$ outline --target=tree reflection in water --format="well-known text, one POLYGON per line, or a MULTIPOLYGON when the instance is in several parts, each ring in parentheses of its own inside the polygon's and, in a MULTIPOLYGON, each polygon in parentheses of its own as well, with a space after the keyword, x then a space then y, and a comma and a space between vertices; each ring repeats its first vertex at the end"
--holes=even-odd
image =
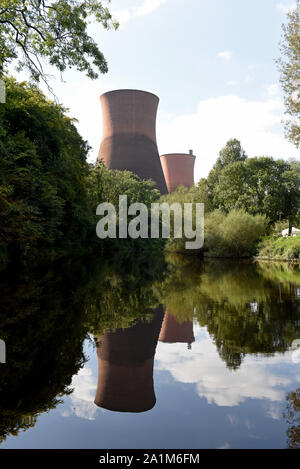
POLYGON ((300 388, 293 392, 289 393, 286 398, 287 404, 286 412, 284 415, 287 425, 287 445, 289 449, 300 449, 300 388))
MULTIPOLYGON (((161 254, 144 256, 136 254, 123 259, 69 263, 33 271, 14 269, 1 275, 0 322, 0 336, 7 344, 7 364, 0 366, 0 440, 34 425, 39 415, 54 407, 70 392, 72 378, 84 364, 83 343, 86 338, 92 336, 99 338, 101 343, 98 353, 100 370, 96 404, 109 408, 130 411, 142 411, 152 407, 155 401, 152 377, 154 355, 162 318, 158 313, 161 303, 169 313, 159 340, 176 342, 188 336, 188 341, 193 342, 193 331, 190 326, 197 320, 213 338, 220 356, 229 368, 238 369, 246 354, 265 354, 284 353, 295 339, 300 337, 299 268, 279 265, 221 261, 204 263, 192 258, 167 257, 167 267, 161 254), (130 400, 130 381, 127 377, 135 367, 138 383, 146 368, 148 400, 143 403, 136 396, 130 400), (117 393, 108 393, 120 380, 128 385, 121 398, 117 393)), ((295 441, 297 423, 292 425, 289 439, 295 441)), ((298 393, 288 401, 299 404, 298 393)), ((297 415, 291 413, 295 406, 289 409, 289 422, 297 415)))
POLYGON ((300 303, 296 297, 300 282, 300 274, 299 267, 291 266, 257 264, 250 262, 232 262, 220 261, 205 263, 200 265, 195 262, 178 264, 178 259, 170 270, 170 274, 161 287, 162 301, 168 308, 179 322, 197 319, 200 325, 207 328, 210 335, 214 340, 220 356, 229 368, 234 369, 239 368, 246 354, 273 354, 277 352, 285 352, 296 338, 300 337, 300 303), (192 274, 188 276, 188 268, 192 274))

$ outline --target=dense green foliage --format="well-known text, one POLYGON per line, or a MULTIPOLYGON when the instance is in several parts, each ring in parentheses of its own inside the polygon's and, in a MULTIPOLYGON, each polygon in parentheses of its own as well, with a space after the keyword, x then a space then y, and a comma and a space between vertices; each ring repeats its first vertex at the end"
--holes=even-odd
POLYGON ((89 203, 86 182, 89 170, 86 160, 89 147, 85 141, 80 137, 72 120, 65 116, 65 111, 62 107, 47 100, 39 90, 25 83, 18 84, 14 79, 7 79, 7 103, 0 106, 0 225, 1 229, 0 246, 0 259, 30 255, 53 259, 63 253, 76 249, 80 252, 91 237, 91 214, 92 208, 89 203))
MULTIPOLYGON (((139 257, 144 256, 145 260, 150 256, 162 255, 165 242, 163 239, 133 239, 129 237, 121 240, 118 235, 119 225, 119 195, 127 195, 127 206, 134 203, 144 203, 148 208, 153 203, 158 201, 160 197, 160 193, 155 187, 155 183, 150 180, 142 180, 136 175, 128 171, 110 170, 102 163, 98 163, 96 166, 91 168, 88 180, 88 191, 90 203, 95 213, 98 204, 104 202, 110 203, 115 207, 117 218, 116 238, 107 238, 102 241, 102 248, 112 256, 118 255, 120 261, 136 253, 139 257)), ((94 218, 94 230, 100 218, 98 216, 94 218)), ((134 217, 128 216, 128 222, 134 217)), ((148 218, 148 223, 150 227, 150 218, 148 218)))
POLYGON ((300 197, 300 162, 288 162, 265 157, 251 158, 244 162, 237 162, 232 164, 225 168, 220 175, 218 182, 214 188, 214 205, 225 210, 227 212, 235 208, 244 208, 248 213, 255 214, 259 213, 266 215, 271 225, 278 219, 277 211, 283 211, 283 218, 288 219, 292 225, 297 217, 300 197))
MULTIPOLYGON (((204 247, 200 251, 201 254, 207 257, 221 257, 225 258, 236 257, 251 257, 255 252, 255 246, 260 237, 266 233, 266 217, 260 214, 252 215, 241 209, 233 209, 227 213, 219 209, 205 213, 205 232, 204 247)), ((187 189, 181 186, 177 191, 167 196, 162 199, 170 204, 179 203, 182 205, 189 202, 202 202, 201 196, 196 188, 187 189)), ((166 248, 169 251, 186 253, 191 255, 199 252, 192 251, 186 251, 185 246, 186 238, 176 239, 172 237, 167 243, 166 248)), ((196 225, 195 212, 193 212, 194 217, 193 224, 196 225)))
POLYGON ((247 161, 247 156, 240 143, 237 139, 230 139, 222 150, 219 152, 219 156, 216 161, 207 179, 207 187, 210 198, 213 199, 214 197, 214 190, 216 185, 223 170, 229 166, 234 163, 240 162, 241 163, 247 161))
MULTIPOLYGON (((211 208, 220 209, 226 212, 235 209, 243 209, 252 215, 260 214, 266 216, 270 225, 275 223, 278 218, 278 214, 280 210, 282 219, 288 220, 290 227, 299 220, 300 192, 300 163, 296 161, 275 160, 270 157, 247 158, 238 141, 230 140, 221 152, 214 167, 209 174, 207 180, 207 186, 211 208), (223 155, 231 155, 226 160, 223 155)), ((204 183, 200 184, 200 191, 204 183)))
POLYGON ((288 13, 288 23, 283 25, 283 39, 281 45, 281 51, 282 57, 278 62, 281 75, 281 82, 285 97, 286 112, 290 118, 286 123, 286 132, 288 139, 298 147, 300 147, 300 68, 300 0, 296 0, 295 9, 288 13))
MULTIPOLYGON (((173 193, 163 198, 170 204, 174 203, 203 202, 205 207, 205 235, 204 252, 206 256, 215 257, 249 257, 255 254, 257 242, 259 238, 276 230, 276 234, 284 227, 288 226, 290 230, 300 222, 300 162, 292 160, 288 161, 278 160, 268 157, 247 158, 238 140, 234 139, 229 141, 221 151, 216 163, 206 179, 202 178, 196 187, 189 189, 180 187, 173 193), (281 222, 277 223, 279 217, 281 222)), ((184 252, 184 240, 172 239, 167 246, 169 250, 184 252)), ((294 257, 298 258, 296 250, 294 257)))
POLYGON ((6 0, 2 0, 0 8, 0 70, 13 59, 19 58, 19 68, 29 71, 31 78, 37 81, 41 79, 47 82, 48 78, 43 69, 41 59, 47 60, 50 64, 55 66, 62 73, 68 68, 74 67, 86 73, 88 77, 93 79, 98 78, 98 72, 107 73, 107 63, 102 53, 95 42, 88 34, 87 28, 91 19, 106 28, 117 27, 117 23, 113 21, 109 10, 98 0, 6 0))
POLYGON ((232 210, 227 215, 218 210, 208 214, 206 218, 206 233, 204 249, 206 257, 251 257, 255 251, 255 244, 266 231, 266 220, 264 215, 251 215, 243 210, 232 210))
POLYGON ((257 252, 257 256, 261 258, 283 260, 293 260, 300 261, 300 235, 295 237, 269 237, 262 239, 258 246, 257 252))

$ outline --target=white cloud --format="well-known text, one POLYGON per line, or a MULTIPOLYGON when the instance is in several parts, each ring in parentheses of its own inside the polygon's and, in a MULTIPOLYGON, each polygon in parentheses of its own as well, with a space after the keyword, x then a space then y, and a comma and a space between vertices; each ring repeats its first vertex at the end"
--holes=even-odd
POLYGON ((266 89, 267 94, 269 97, 273 97, 278 96, 280 90, 279 89, 279 85, 277 84, 270 84, 265 87, 266 89))
POLYGON ((150 14, 168 1, 169 0, 132 0, 127 2, 127 7, 125 8, 122 6, 123 1, 115 2, 110 8, 112 13, 120 23, 121 25, 126 23, 133 18, 145 16, 150 14))
MULTIPOLYGON (((295 381, 300 382, 300 376, 295 375, 296 369, 292 362, 290 351, 284 355, 277 355, 259 360, 255 357, 247 356, 239 369, 234 372, 228 369, 217 353, 216 348, 208 334, 203 335, 203 329, 198 327, 194 330, 198 340, 193 345, 192 353, 187 352, 184 344, 167 344, 159 343, 156 354, 157 363, 156 368, 169 371, 175 380, 184 383, 194 383, 197 394, 201 397, 205 397, 210 404, 232 407, 239 405, 248 399, 266 399, 272 403, 283 401, 287 390, 293 387, 295 381), (284 377, 280 372, 276 373, 276 365, 284 364, 286 372, 284 377)), ((274 407, 270 409, 269 415, 274 418, 275 414, 274 407)), ((229 414, 228 418, 232 425, 236 422, 229 414)))
MULTIPOLYGON (((233 95, 227 95, 200 101, 194 113, 180 115, 166 116, 159 114, 157 127, 158 141, 160 154, 176 152, 186 152, 189 148, 193 149, 196 156, 195 180, 198 181, 202 177, 206 177, 216 160, 221 149, 230 138, 236 138, 240 140, 244 149, 249 157, 260 156, 264 155, 287 159, 291 157, 299 158, 298 149, 285 139, 282 121, 284 117, 284 106, 280 99, 268 96, 265 100, 252 101, 233 95)), ((275 92, 274 86, 270 91, 275 92)))
POLYGON ((278 3, 276 4, 276 8, 282 12, 282 13, 286 14, 292 11, 296 7, 296 3, 295 2, 291 2, 289 3, 278 3))
POLYGON ((231 60, 233 55, 233 52, 231 51, 225 50, 227 51, 222 51, 218 53, 218 57, 224 61, 227 62, 231 60))
POLYGON ((65 418, 73 414, 81 418, 89 420, 94 420, 97 413, 98 409, 94 403, 95 396, 97 387, 97 378, 93 375, 92 368, 84 367, 73 377, 71 386, 74 390, 70 397, 70 408, 63 407, 62 414, 65 418))

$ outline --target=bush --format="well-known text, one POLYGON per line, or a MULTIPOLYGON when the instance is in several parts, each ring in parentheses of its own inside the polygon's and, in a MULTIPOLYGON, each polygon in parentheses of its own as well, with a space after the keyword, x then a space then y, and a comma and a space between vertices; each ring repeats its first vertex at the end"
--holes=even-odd
POLYGON ((300 260, 300 236, 295 237, 269 237, 265 238, 259 243, 257 253, 258 257, 261 258, 280 260, 300 260))
POLYGON ((267 222, 265 216, 259 215, 254 216, 247 213, 243 210, 233 210, 226 215, 219 211, 215 211, 208 215, 206 220, 205 239, 205 255, 208 257, 250 257, 254 254, 255 244, 260 237, 265 234, 267 222))

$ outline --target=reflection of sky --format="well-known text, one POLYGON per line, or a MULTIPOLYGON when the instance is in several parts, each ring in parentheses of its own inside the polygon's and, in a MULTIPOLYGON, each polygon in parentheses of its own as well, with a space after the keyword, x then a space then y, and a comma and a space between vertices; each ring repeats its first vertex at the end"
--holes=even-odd
POLYGON ((7 448, 149 448, 276 448, 285 447, 286 437, 284 420, 282 415, 285 409, 286 393, 298 389, 300 380, 300 365, 294 364, 291 358, 291 351, 285 354, 266 357, 259 355, 246 356, 239 370, 230 371, 219 357, 216 348, 205 329, 195 325, 194 329, 196 341, 192 346, 192 350, 188 350, 186 344, 158 344, 156 355, 154 378, 157 401, 156 405, 151 411, 139 414, 125 414, 103 410, 93 405, 97 383, 97 358, 95 350, 89 342, 86 343, 86 352, 89 359, 85 366, 72 380, 73 393, 63 399, 64 403, 48 413, 40 416, 35 427, 20 434, 17 438, 9 437, 2 447, 7 448))
POLYGON ((291 351, 283 355, 277 354, 273 357, 267 357, 250 356, 246 357, 240 368, 234 372, 227 368, 224 362, 220 359, 215 346, 204 328, 195 327, 195 333, 196 341, 190 354, 186 354, 186 344, 160 344, 157 350, 156 358, 157 362, 157 369, 169 371, 175 380, 181 383, 192 383, 196 385, 196 391, 199 397, 205 397, 209 403, 214 403, 220 406, 235 406, 249 398, 256 399, 267 399, 272 402, 284 400, 286 389, 290 388, 297 379, 300 383, 300 368, 295 366, 291 358, 291 351))

